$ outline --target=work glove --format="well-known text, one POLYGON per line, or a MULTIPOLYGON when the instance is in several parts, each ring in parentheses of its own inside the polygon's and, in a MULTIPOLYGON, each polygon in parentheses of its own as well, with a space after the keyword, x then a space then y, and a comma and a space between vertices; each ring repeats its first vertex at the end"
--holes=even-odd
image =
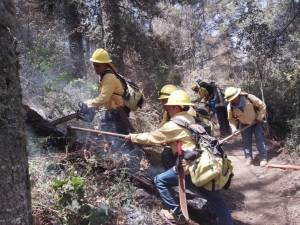
POLYGON ((180 165, 184 168, 186 168, 188 164, 187 160, 188 161, 192 161, 199 157, 200 155, 200 153, 196 151, 184 151, 182 152, 183 156, 182 154, 182 159, 180 160, 177 154, 175 165, 175 171, 177 174, 178 170, 178 169, 180 165))
POLYGON ((92 107, 88 107, 87 104, 83 103, 84 102, 79 102, 78 105, 79 106, 79 110, 77 112, 78 118, 86 122, 92 122, 94 118, 96 113, 96 109, 92 107))
POLYGON ((198 159, 199 153, 200 152, 194 151, 183 151, 183 159, 190 161, 192 161, 196 159, 197 157, 198 159))

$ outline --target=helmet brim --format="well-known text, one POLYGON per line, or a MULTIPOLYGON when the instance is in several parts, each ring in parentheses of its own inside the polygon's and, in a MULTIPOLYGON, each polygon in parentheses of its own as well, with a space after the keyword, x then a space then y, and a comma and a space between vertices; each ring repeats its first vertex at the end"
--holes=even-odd
POLYGON ((168 96, 161 96, 157 99, 160 100, 168 99, 170 97, 168 96))
POLYGON ((170 106, 193 106, 196 104, 192 103, 167 103, 163 105, 167 106, 169 105, 170 106))
POLYGON ((234 100, 235 98, 239 96, 241 92, 241 88, 237 88, 237 91, 234 95, 227 98, 225 98, 225 100, 226 102, 230 102, 234 100))
POLYGON ((90 58, 90 61, 94 63, 104 64, 109 63, 113 62, 111 61, 113 60, 103 61, 96 60, 92 58, 90 58))

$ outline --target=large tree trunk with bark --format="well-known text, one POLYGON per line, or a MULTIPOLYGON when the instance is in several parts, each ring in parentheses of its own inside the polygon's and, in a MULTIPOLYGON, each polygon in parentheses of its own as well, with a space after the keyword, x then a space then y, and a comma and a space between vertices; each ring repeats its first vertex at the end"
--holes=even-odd
POLYGON ((124 63, 123 58, 124 46, 123 41, 124 43, 124 38, 122 30, 123 27, 121 21, 122 21, 120 7, 119 9, 120 0, 102 0, 101 3, 102 13, 102 17, 104 32, 104 38, 105 48, 107 49, 111 56, 113 63, 117 68, 119 72, 124 73, 124 63))
POLYGON ((19 67, 16 51, 15 28, 16 28, 15 9, 13 0, 1 0, 0 7, 0 70, 0 151, 0 201, 0 225, 31 225, 31 205, 30 186, 28 168, 28 162, 26 150, 26 145, 24 131, 24 116, 22 108, 22 102, 21 89, 18 71, 19 67))
POLYGON ((72 65, 72 73, 73 77, 77 78, 81 78, 85 76, 86 72, 85 60, 84 58, 83 39, 82 34, 80 31, 80 18, 77 7, 77 3, 74 1, 68 0, 64 0, 63 5, 63 9, 65 21, 66 26, 65 26, 67 33, 69 41, 69 45, 71 61, 72 65))

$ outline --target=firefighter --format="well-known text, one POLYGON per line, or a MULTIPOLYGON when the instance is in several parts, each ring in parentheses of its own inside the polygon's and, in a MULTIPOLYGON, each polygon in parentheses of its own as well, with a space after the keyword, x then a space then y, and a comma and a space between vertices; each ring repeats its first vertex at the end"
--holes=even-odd
POLYGON ((122 96, 124 92, 124 88, 120 80, 115 74, 115 71, 113 66, 112 61, 107 51, 101 48, 94 51, 90 60, 93 64, 95 72, 99 77, 99 94, 96 98, 90 99, 85 102, 88 107, 93 107, 98 109, 103 106, 107 109, 104 118, 101 122, 101 129, 108 131, 112 131, 124 134, 128 134, 132 128, 128 118, 130 110, 124 105, 124 101, 122 96))
MULTIPOLYGON (((194 117, 197 123, 200 123, 205 129, 209 134, 211 134, 212 128, 212 124, 207 117, 208 116, 201 113, 197 111, 192 107, 190 107, 188 113, 194 117)), ((165 169, 171 168, 175 163, 176 158, 172 153, 170 146, 165 146, 163 151, 161 155, 162 163, 165 169)), ((166 104, 171 93, 178 89, 177 88, 176 86, 171 84, 167 84, 162 87, 159 93, 159 99, 163 108, 164 108, 165 103, 166 104)), ((167 122, 170 120, 170 117, 166 110, 164 110, 161 122, 160 123, 159 127, 161 127, 167 122)))
MULTIPOLYGON (((131 140, 133 143, 151 145, 168 143, 171 147, 173 154, 176 155, 177 151, 177 141, 182 141, 182 148, 183 152, 187 152, 192 151, 195 147, 195 142, 190 132, 186 129, 178 125, 172 121, 173 118, 183 120, 189 123, 195 123, 194 117, 188 113, 190 107, 194 105, 191 101, 189 96, 185 91, 177 90, 172 92, 164 108, 168 113, 171 119, 161 127, 153 131, 144 133, 134 134, 130 134, 126 136, 126 140, 131 140)), ((185 224, 186 222, 183 216, 178 202, 178 198, 175 198, 172 187, 178 185, 178 180, 175 168, 175 166, 158 175, 154 178, 154 182, 162 200, 170 211, 166 210, 161 210, 161 215, 178 224, 185 224)), ((230 212, 219 191, 208 191, 203 188, 198 188, 199 192, 206 198, 216 213, 219 219, 219 223, 225 225, 233 225, 230 212)), ((183 162, 183 166, 186 174, 188 173, 188 164, 183 162)), ((187 185, 192 185, 190 177, 188 174, 186 178, 187 185)))
POLYGON ((221 136, 225 136, 231 134, 229 123, 227 118, 226 103, 224 100, 224 98, 223 94, 218 86, 213 82, 208 83, 199 79, 192 85, 192 90, 199 96, 197 100, 193 102, 199 102, 203 101, 209 109, 209 112, 210 110, 212 116, 217 115, 218 122, 220 127, 220 132, 221 136))
MULTIPOLYGON (((172 152, 171 146, 165 145, 161 154, 161 160, 162 164, 165 169, 168 169, 174 166, 176 161, 176 158, 172 152)), ((158 100, 159 100, 161 104, 163 109, 164 109, 164 106, 166 104, 171 93, 178 89, 177 88, 176 86, 171 84, 167 84, 162 87, 159 93, 159 95, 158 100)), ((162 118, 160 122, 159 127, 161 127, 167 122, 170 120, 170 116, 169 116, 167 111, 165 110, 164 110, 162 116, 162 118)))
POLYGON ((246 165, 251 165, 253 157, 252 152, 252 137, 254 133, 256 144, 260 157, 260 166, 266 166, 267 162, 267 151, 264 136, 263 130, 262 123, 266 115, 266 107, 265 103, 255 96, 246 92, 242 92, 240 88, 228 87, 225 91, 225 100, 229 103, 227 107, 228 115, 228 119, 233 132, 235 132, 238 128, 242 128, 248 125, 255 124, 242 132, 242 137, 244 148, 244 153, 245 157, 246 165))
MULTIPOLYGON (((167 102, 168 99, 170 95, 173 91, 177 90, 177 88, 176 86, 171 84, 167 84, 162 87, 159 93, 159 99, 163 107, 167 102)), ((167 112, 168 111, 164 110, 161 122, 160 123, 159 127, 162 127, 168 120, 169 122, 170 117, 167 112)))

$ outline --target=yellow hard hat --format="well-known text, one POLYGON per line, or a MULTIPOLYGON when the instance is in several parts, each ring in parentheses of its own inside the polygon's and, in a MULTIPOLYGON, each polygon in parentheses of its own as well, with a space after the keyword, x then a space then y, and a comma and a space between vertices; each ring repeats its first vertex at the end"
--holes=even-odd
POLYGON ((225 92, 224 96, 225 95, 224 97, 227 102, 231 102, 233 100, 237 97, 238 97, 241 92, 241 88, 229 87, 227 88, 226 88, 225 92))
POLYGON ((191 100, 189 96, 185 91, 181 90, 177 90, 173 92, 172 92, 168 99, 167 103, 165 105, 185 106, 191 106, 195 105, 191 102, 191 100))
POLYGON ((111 63, 112 61, 107 51, 101 48, 96 50, 95 50, 92 56, 92 58, 90 58, 90 60, 91 62, 104 64, 105 63, 111 63))
POLYGON ((209 97, 209 93, 207 89, 202 87, 201 86, 198 93, 200 97, 200 98, 204 98, 206 101, 209 97))
POLYGON ((161 100, 164 99, 168 99, 170 95, 173 91, 177 90, 177 87, 176 86, 171 84, 166 84, 168 85, 164 85, 161 89, 159 93, 159 98, 157 99, 161 100))
POLYGON ((198 92, 199 88, 199 85, 197 83, 193 83, 191 87, 191 88, 194 92, 198 92))

